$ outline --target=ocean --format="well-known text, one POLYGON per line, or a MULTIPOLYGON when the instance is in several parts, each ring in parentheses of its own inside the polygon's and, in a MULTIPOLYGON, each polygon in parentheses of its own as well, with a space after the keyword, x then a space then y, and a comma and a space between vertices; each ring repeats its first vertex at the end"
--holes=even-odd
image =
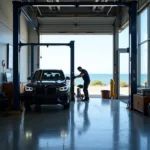
MULTIPOLYGON (((109 85, 110 84, 110 80, 113 79, 113 75, 111 74, 89 74, 90 76, 91 82, 95 80, 99 80, 103 82, 104 84, 109 85)), ((120 81, 125 81, 123 82, 129 83, 129 75, 127 74, 121 74, 120 77, 120 81)), ((147 79, 147 75, 146 74, 142 74, 141 77, 141 82, 144 86, 144 83, 147 79)), ((77 84, 83 84, 83 80, 80 78, 79 78, 75 80, 75 84, 79 85, 77 84)), ((66 76, 69 76, 67 73, 66 76)))

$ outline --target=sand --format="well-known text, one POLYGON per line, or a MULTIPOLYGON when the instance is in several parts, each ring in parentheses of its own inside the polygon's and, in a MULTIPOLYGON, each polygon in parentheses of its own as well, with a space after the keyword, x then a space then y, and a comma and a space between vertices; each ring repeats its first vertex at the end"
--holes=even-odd
MULTIPOLYGON (((89 94, 92 95, 101 95, 101 90, 110 90, 110 86, 89 86, 88 91, 89 89, 89 94)), ((120 90, 120 95, 123 95, 128 96, 129 94, 129 88, 127 87, 121 87, 120 90)), ((77 87, 75 87, 75 94, 77 90, 77 87)), ((83 89, 82 92, 83 94, 83 89)))

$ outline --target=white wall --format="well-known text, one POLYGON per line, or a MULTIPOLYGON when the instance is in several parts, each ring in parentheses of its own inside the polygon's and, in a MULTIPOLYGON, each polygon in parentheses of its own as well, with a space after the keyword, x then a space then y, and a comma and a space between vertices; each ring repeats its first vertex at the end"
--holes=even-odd
MULTIPOLYGON (((7 62, 7 49, 6 44, 13 44, 13 36, 12 32, 13 26, 13 15, 12 4, 12 0, 0 0, 0 89, 1 91, 1 86, 3 82, 3 78, 2 77, 3 73, 3 69, 1 65, 1 61, 4 60, 7 62)), ((23 47, 20 53, 20 80, 21 82, 25 82, 28 75, 28 47, 23 47)), ((26 21, 22 15, 21 16, 21 41, 24 42, 28 42, 28 25, 26 21)), ((12 72, 12 70, 7 69, 7 67, 5 67, 4 70, 4 72, 12 72)), ((5 65, 7 66, 7 64, 5 65)))

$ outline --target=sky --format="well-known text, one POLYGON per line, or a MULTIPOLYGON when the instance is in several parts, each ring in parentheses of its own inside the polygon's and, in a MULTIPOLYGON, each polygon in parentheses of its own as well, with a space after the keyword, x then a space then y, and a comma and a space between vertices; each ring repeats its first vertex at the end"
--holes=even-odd
MULTIPOLYGON (((76 74, 77 73, 76 69, 79 65, 86 69, 91 73, 112 73, 112 51, 113 45, 112 36, 106 35, 101 36, 99 35, 49 35, 42 35, 41 38, 41 42, 62 43, 69 43, 71 40, 75 41, 75 68, 76 74)), ((52 66, 58 69, 62 67, 65 73, 69 73, 70 71, 70 48, 68 47, 52 47, 46 48, 48 47, 42 47, 41 56, 42 56, 41 61, 41 68, 47 68, 52 66)))
MULTIPOLYGON (((77 74, 78 72, 76 69, 78 66, 82 66, 84 68, 88 70, 88 72, 95 74, 112 74, 113 68, 113 40, 113 36, 111 35, 41 35, 40 38, 41 43, 68 43, 72 40, 75 41, 75 71, 77 74)), ((61 46, 51 46, 47 48, 46 46, 42 46, 41 48, 40 46, 40 56, 42 56, 40 64, 40 68, 46 69, 48 68, 52 68, 61 69, 66 73, 70 73, 70 49, 69 47, 61 46)), ((123 42, 122 46, 126 47, 124 46, 128 45, 123 42)), ((128 73, 123 70, 122 74, 123 73, 128 73)), ((124 38, 125 33, 121 36, 124 38)), ((127 68, 127 65, 123 65, 126 67, 123 68, 127 68)))

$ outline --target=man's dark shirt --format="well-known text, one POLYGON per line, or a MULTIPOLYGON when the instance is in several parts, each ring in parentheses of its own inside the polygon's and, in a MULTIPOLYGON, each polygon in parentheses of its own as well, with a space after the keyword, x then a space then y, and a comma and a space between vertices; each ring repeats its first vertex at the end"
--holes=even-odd
POLYGON ((82 74, 84 74, 83 77, 82 77, 85 82, 90 82, 90 78, 88 73, 84 68, 81 73, 82 74))

